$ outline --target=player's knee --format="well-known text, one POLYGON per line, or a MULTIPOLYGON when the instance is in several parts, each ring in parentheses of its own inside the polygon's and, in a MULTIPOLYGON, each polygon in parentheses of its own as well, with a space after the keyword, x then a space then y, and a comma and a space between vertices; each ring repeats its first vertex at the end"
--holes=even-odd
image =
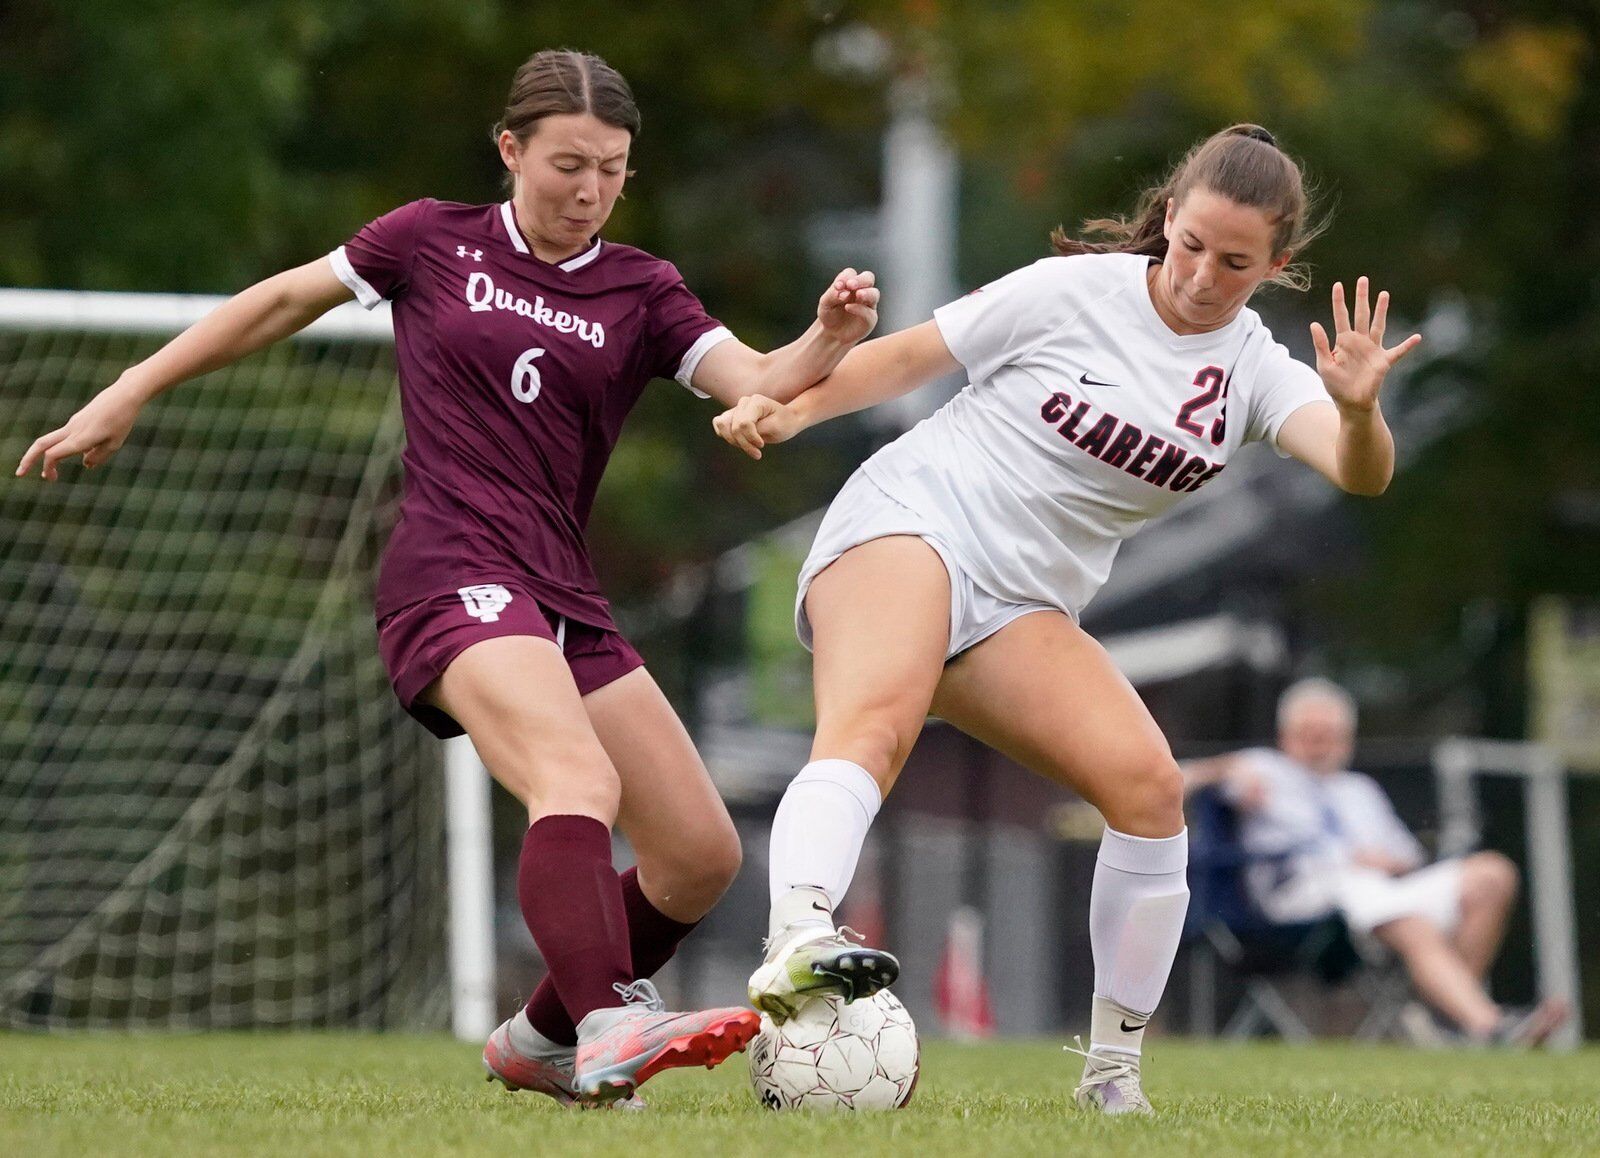
POLYGON ((620 805, 622 790, 620 777, 599 746, 581 741, 562 743, 559 739, 547 738, 543 742, 512 746, 496 764, 508 768, 509 776, 501 776, 500 766, 493 768, 497 778, 531 810, 546 814, 567 812, 584 814, 614 820, 620 805))
POLYGON ((614 773, 596 771, 592 774, 568 779, 558 784, 546 784, 529 803, 530 809, 535 809, 544 814, 568 813, 594 816, 613 824, 620 808, 621 790, 614 773))
POLYGON ((641 871, 660 884, 663 893, 674 900, 680 911, 695 910, 701 913, 708 912, 734 883, 742 864, 742 849, 737 832, 730 823, 676 844, 663 856, 641 856, 641 871))
POLYGON ((1184 828, 1183 803, 1183 775, 1169 753, 1151 755, 1129 765, 1121 775, 1115 778, 1115 799, 1102 804, 1101 809, 1111 827, 1128 835, 1150 838, 1163 838, 1177 835, 1184 828))
POLYGON ((813 758, 825 757, 847 759, 865 769, 884 788, 891 784, 904 764, 916 739, 916 731, 902 726, 895 718, 895 712, 870 710, 854 713, 850 719, 835 722, 825 727, 819 722, 813 758))
POLYGON ((737 832, 730 823, 725 831, 719 832, 714 839, 704 842, 699 850, 699 865, 698 874, 701 891, 708 895, 712 902, 721 897, 731 886, 738 875, 742 865, 742 848, 737 832))

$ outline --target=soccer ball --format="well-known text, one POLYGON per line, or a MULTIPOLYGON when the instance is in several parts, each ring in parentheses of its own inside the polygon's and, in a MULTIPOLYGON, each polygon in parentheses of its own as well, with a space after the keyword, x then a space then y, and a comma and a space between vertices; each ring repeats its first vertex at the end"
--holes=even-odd
POLYGON ((772 1110, 804 1109, 817 1111, 886 1110, 902 1107, 910 1100, 918 1075, 919 1046, 913 1020, 897 998, 887 990, 848 1004, 835 996, 815 997, 802 1005, 798 1014, 780 1026, 763 1014, 760 1031, 747 1048, 753 1089, 761 1102, 772 1110))

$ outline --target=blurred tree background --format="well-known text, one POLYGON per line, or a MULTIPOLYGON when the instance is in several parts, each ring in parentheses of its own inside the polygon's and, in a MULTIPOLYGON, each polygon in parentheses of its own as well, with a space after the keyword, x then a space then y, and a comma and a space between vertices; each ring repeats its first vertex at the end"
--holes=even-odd
MULTIPOLYGON (((1302 597, 1335 655, 1400 671, 1421 691, 1475 681, 1486 688, 1481 725, 1519 735, 1522 613, 1531 594, 1600 591, 1600 309, 1600 4, 1429 3, 1416 0, 1196 0, 1195 4, 930 0, 662 4, 316 0, 145 0, 10 0, 0 21, 0 285, 226 292, 334 247, 372 216, 419 196, 486 202, 499 196, 501 171, 488 137, 515 66, 537 47, 575 46, 604 55, 632 81, 645 119, 631 183, 607 234, 675 261, 712 310, 755 346, 779 344, 804 327, 828 276, 807 237, 821 212, 874 206, 880 194, 879 146, 893 77, 916 71, 932 77, 962 159, 961 281, 974 286, 1045 253, 1049 227, 1122 209, 1196 138, 1236 120, 1265 122, 1314 174, 1334 224, 1309 254, 1317 286, 1307 297, 1273 292, 1260 307, 1293 348, 1305 353, 1304 322, 1325 315, 1328 283, 1366 273, 1395 294, 1398 330, 1446 304, 1465 313, 1471 339, 1407 383, 1410 391, 1464 391, 1464 422, 1412 464, 1383 501, 1349 504, 1372 546, 1362 565, 1315 584, 1302 597)), ((749 463, 709 436, 710 409, 665 386, 648 394, 616 456, 593 525, 596 554, 618 603, 646 601, 673 572, 825 502, 876 436, 864 425, 816 436, 778 470, 749 463)))

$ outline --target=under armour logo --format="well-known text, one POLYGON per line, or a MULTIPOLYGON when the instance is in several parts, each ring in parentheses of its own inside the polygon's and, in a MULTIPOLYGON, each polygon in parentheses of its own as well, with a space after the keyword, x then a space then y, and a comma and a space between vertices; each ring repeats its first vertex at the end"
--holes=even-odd
POLYGON ((458 245, 456 253, 458 257, 470 257, 476 262, 481 262, 483 251, 479 249, 468 250, 465 245, 458 245))
POLYGON ((496 584, 482 584, 464 587, 458 590, 469 614, 486 623, 497 622, 500 614, 512 600, 512 595, 504 586, 496 584))

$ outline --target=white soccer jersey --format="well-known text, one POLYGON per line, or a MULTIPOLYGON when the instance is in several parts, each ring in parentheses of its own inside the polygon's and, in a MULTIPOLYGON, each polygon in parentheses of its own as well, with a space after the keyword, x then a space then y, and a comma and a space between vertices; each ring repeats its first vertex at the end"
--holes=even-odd
POLYGON ((977 584, 1015 602, 1045 601, 1076 617, 1105 581, 1121 541, 1217 474, 1243 442, 1275 439, 1285 418, 1307 403, 1329 399, 1315 370, 1292 359, 1254 312, 1246 308, 1224 328, 1198 335, 1177 335, 1160 319, 1148 294, 1145 256, 1111 254, 1045 258, 935 311, 935 322, 952 353, 968 371, 970 384, 944 407, 867 460, 862 470, 890 496, 935 523, 977 584))

